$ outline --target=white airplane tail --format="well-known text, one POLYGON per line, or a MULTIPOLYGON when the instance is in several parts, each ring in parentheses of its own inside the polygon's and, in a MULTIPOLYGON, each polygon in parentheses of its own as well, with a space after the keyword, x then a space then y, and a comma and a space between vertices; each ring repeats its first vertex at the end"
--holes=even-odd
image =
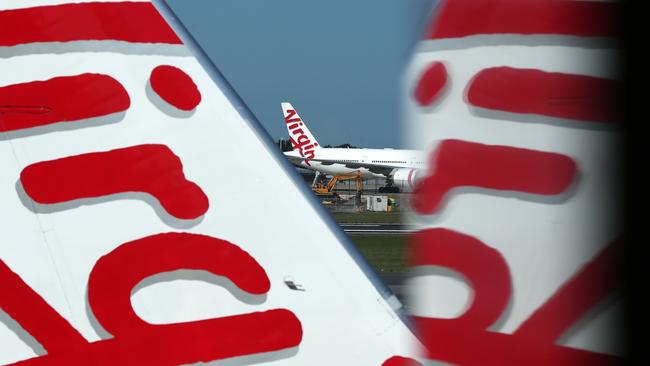
POLYGON ((616 157, 621 146, 622 118, 615 113, 617 97, 613 91, 623 86, 614 54, 619 30, 612 26, 623 9, 621 3, 594 1, 522 1, 500 0, 476 1, 446 0, 438 2, 435 18, 413 57, 404 82, 404 131, 412 148, 428 148, 431 156, 425 172, 415 186, 412 203, 418 215, 407 216, 421 229, 411 237, 412 273, 417 273, 410 290, 416 300, 411 310, 429 362, 459 365, 494 365, 549 364, 560 365, 625 364, 622 328, 626 296, 612 295, 625 285, 615 274, 625 228, 617 208, 622 201, 618 171, 621 161, 603 164, 602 156, 616 157), (446 266, 445 270, 458 271, 454 278, 439 269, 446 266), (507 188, 497 194, 495 183, 507 188), (465 295, 456 297, 462 287, 465 295))
POLYGON ((291 103, 285 102, 281 103, 285 122, 293 150, 298 152, 300 156, 305 157, 307 161, 314 158, 316 155, 316 151, 321 148, 314 136, 309 130, 304 120, 299 115, 291 103))
MULTIPOLYGON (((206 364, 341 365, 378 366, 409 354, 417 340, 404 320, 400 303, 377 276, 277 150, 256 119, 163 0, 133 1, 24 0, 0 2, 0 161, 0 365, 173 365, 206 364), (233 153, 247 151, 234 162, 233 153), (264 190, 259 189, 260 177, 264 177, 264 190), (273 215, 279 205, 284 214, 273 215)), ((294 135, 304 152, 313 138, 303 127, 303 137, 294 135)))

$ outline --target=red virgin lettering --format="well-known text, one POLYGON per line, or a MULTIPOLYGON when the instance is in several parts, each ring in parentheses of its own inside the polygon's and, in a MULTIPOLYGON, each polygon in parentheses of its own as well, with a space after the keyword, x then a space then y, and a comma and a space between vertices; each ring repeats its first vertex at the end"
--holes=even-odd
POLYGON ((97 197, 126 192, 138 192, 147 193, 155 197, 169 214, 180 219, 195 219, 206 213, 209 206, 208 198, 199 186, 185 178, 181 160, 166 145, 151 145, 135 146, 103 152, 90 153, 32 164, 22 171, 20 178, 26 193, 35 201, 42 204, 53 204, 80 199, 97 197))
POLYGON ((520 34, 524 35, 539 34, 561 34, 585 37, 605 37, 618 36, 619 30, 611 19, 619 19, 622 10, 620 4, 608 2, 586 1, 556 1, 538 0, 516 1, 488 0, 447 0, 442 2, 426 35, 426 39, 435 39, 454 38, 484 34, 520 34))
POLYGON ((621 85, 620 81, 588 76, 551 72, 547 72, 535 69, 521 69, 506 67, 496 67, 481 70, 473 79, 468 86, 467 99, 469 104, 487 109, 513 113, 532 114, 583 121, 610 123, 618 122, 619 118, 617 102, 617 95, 620 95, 621 85))
POLYGON ((288 115, 285 118, 285 123, 296 122, 302 121, 298 118, 291 118, 297 114, 296 110, 288 109, 287 112, 288 115))
POLYGON ((405 357, 399 356, 393 356, 382 363, 382 366, 422 366, 422 364, 413 359, 405 357))
POLYGON ((103 41, 108 40, 143 43, 181 44, 180 40, 150 2, 121 2, 115 3, 91 2, 79 4, 66 4, 0 11, 0 24, 3 24, 3 30, 0 34, 0 46, 14 46, 24 44, 46 42, 65 42, 91 40, 103 41))
POLYGON ((112 114, 126 111, 130 105, 130 99, 128 93, 118 81, 108 75, 87 73, 78 75, 57 77, 42 81, 34 81, 0 87, 0 132, 43 126, 60 122, 71 122, 90 118, 106 116, 112 114))
POLYGON ((413 317, 422 341, 427 349, 427 358, 460 365, 619 365, 623 361, 619 357, 556 345, 555 340, 594 305, 610 294, 619 285, 612 273, 619 260, 620 243, 612 244, 586 265, 512 334, 504 334, 488 330, 506 308, 511 295, 511 282, 508 266, 499 253, 475 238, 445 229, 428 229, 414 235, 412 263, 417 266, 437 265, 453 269, 466 276, 474 291, 473 299, 467 311, 456 319, 444 319, 413 317), (602 282, 603 276, 612 278, 602 282))
POLYGON ((414 91, 414 97, 420 106, 429 106, 440 100, 442 93, 448 82, 448 74, 446 68, 442 62, 435 61, 429 65, 420 77, 417 83, 417 85, 414 91))
POLYGON ((310 139, 300 127, 304 125, 303 124, 300 118, 291 118, 297 115, 296 110, 288 109, 285 118, 285 122, 288 126, 290 132, 290 140, 293 148, 297 150, 301 157, 306 157, 304 163, 310 167, 309 161, 315 157, 314 148, 318 146, 318 143, 312 143, 310 139), (298 135, 295 139, 291 135, 298 135), (289 123, 293 123, 290 126, 289 123))
POLYGON ((1 260, 0 261, 0 300, 0 308, 21 325, 23 329, 34 337, 48 353, 62 351, 68 349, 79 349, 89 343, 58 313, 39 295, 31 288, 1 260))
POLYGON ((439 210, 446 194, 456 187, 468 186, 543 195, 557 195, 568 189, 578 171, 575 161, 566 155, 507 146, 488 145, 457 140, 444 140, 431 156, 430 164, 433 169, 433 174, 419 181, 415 189, 413 203, 415 209, 422 214, 432 214, 439 210))
POLYGON ((13 365, 78 365, 82 364, 105 365, 174 365, 207 362, 239 356, 276 351, 297 346, 302 340, 302 324, 290 310, 282 309, 172 324, 152 325, 140 319, 131 306, 130 298, 133 288, 144 279, 155 274, 183 269, 206 271, 214 275, 226 277, 242 290, 252 294, 265 294, 270 288, 270 282, 263 268, 247 253, 232 243, 208 236, 185 233, 165 233, 142 238, 122 245, 100 259, 92 270, 88 285, 88 296, 90 308, 98 321, 114 338, 88 343, 16 275, 0 262, 0 285, 7 295, 0 298, 0 305, 46 348, 49 354, 18 362, 13 365))
POLYGON ((150 84, 153 91, 161 97, 165 101, 171 105, 183 111, 190 111, 195 109, 201 101, 201 94, 191 77, 182 70, 176 67, 168 65, 162 65, 156 67, 152 72, 150 76, 150 84))

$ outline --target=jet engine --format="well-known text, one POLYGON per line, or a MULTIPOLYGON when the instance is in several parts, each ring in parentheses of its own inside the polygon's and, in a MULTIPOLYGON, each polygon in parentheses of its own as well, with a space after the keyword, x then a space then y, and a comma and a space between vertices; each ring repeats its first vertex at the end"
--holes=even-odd
POLYGON ((412 192, 414 187, 418 180, 424 176, 424 171, 420 169, 408 168, 398 168, 393 171, 391 175, 387 181, 387 187, 383 187, 380 191, 387 192, 412 192))

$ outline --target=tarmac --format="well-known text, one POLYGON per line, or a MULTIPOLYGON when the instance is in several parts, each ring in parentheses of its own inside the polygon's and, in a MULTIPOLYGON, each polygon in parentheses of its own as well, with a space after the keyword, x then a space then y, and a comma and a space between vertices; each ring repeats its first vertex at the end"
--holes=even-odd
POLYGON ((353 235, 354 234, 406 234, 414 232, 417 230, 415 226, 404 224, 380 223, 373 224, 371 223, 366 224, 356 223, 341 223, 339 224, 346 233, 353 235))

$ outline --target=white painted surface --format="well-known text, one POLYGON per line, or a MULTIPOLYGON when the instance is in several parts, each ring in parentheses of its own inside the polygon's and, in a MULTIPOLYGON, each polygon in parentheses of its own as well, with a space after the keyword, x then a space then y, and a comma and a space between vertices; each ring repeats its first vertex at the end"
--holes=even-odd
MULTIPOLYGON (((107 125, 21 137, 9 132, 0 142, 0 233, 0 258, 90 341, 100 340, 86 313, 87 276, 98 259, 123 243, 157 233, 179 231, 204 234, 231 241, 249 253, 264 267, 271 282, 271 289, 262 305, 250 305, 240 302, 222 288, 199 281, 181 280, 156 284, 140 290, 132 298, 134 309, 146 320, 156 323, 175 322, 278 308, 290 309, 300 319, 303 329, 303 339, 295 356, 267 364, 306 365, 334 365, 339 364, 378 365, 394 354, 409 354, 414 337, 345 250, 332 228, 325 223, 297 186, 302 183, 287 175, 255 132, 240 116, 192 56, 168 56, 166 52, 148 55, 80 51, 66 54, 32 54, 0 57, 0 86, 90 72, 110 75, 124 85, 131 98, 131 105, 122 121, 107 125), (141 200, 116 200, 45 214, 35 214, 23 205, 16 190, 16 183, 22 169, 36 162, 148 143, 165 144, 181 159, 186 178, 198 184, 210 199, 210 209, 198 224, 186 229, 169 226, 158 217, 151 206, 141 200), (162 64, 176 65, 192 77, 202 94, 202 102, 190 118, 173 118, 157 109, 146 96, 145 87, 152 68, 162 64), (290 275, 307 291, 292 291, 282 281, 290 275)), ((0 365, 30 358, 35 355, 0 321, 0 365)), ((11 1, 2 7, 41 5, 44 1, 11 1)))
MULTIPOLYGON (((616 51, 609 45, 594 47, 591 39, 571 39, 577 46, 530 45, 526 46, 517 44, 526 36, 514 36, 512 44, 497 46, 481 46, 479 38, 422 41, 405 75, 403 88, 407 143, 413 148, 433 151, 443 139, 457 139, 493 145, 504 145, 564 154, 575 160, 579 171, 576 182, 560 200, 521 194, 515 198, 477 189, 469 193, 450 192, 445 206, 434 215, 412 217, 414 223, 427 227, 447 228, 473 236, 499 251, 505 258, 511 271, 513 290, 511 314, 497 331, 511 333, 598 252, 622 233, 620 201, 621 158, 618 154, 621 146, 621 133, 615 126, 535 116, 522 116, 533 121, 521 122, 480 115, 466 102, 467 84, 481 69, 499 66, 526 68, 615 79, 619 77, 616 51), (448 73, 448 89, 441 100, 430 107, 420 107, 413 98, 413 91, 421 74, 430 62, 443 61, 448 73)), ((466 284, 458 279, 428 277, 418 280, 414 289, 416 298, 414 312, 422 316, 446 318, 462 309, 458 291, 466 284)), ((578 348, 620 354, 620 342, 615 338, 605 343, 607 328, 601 326, 589 332, 577 332, 567 345, 578 348)), ((506 36, 482 36, 488 40, 506 36)))

